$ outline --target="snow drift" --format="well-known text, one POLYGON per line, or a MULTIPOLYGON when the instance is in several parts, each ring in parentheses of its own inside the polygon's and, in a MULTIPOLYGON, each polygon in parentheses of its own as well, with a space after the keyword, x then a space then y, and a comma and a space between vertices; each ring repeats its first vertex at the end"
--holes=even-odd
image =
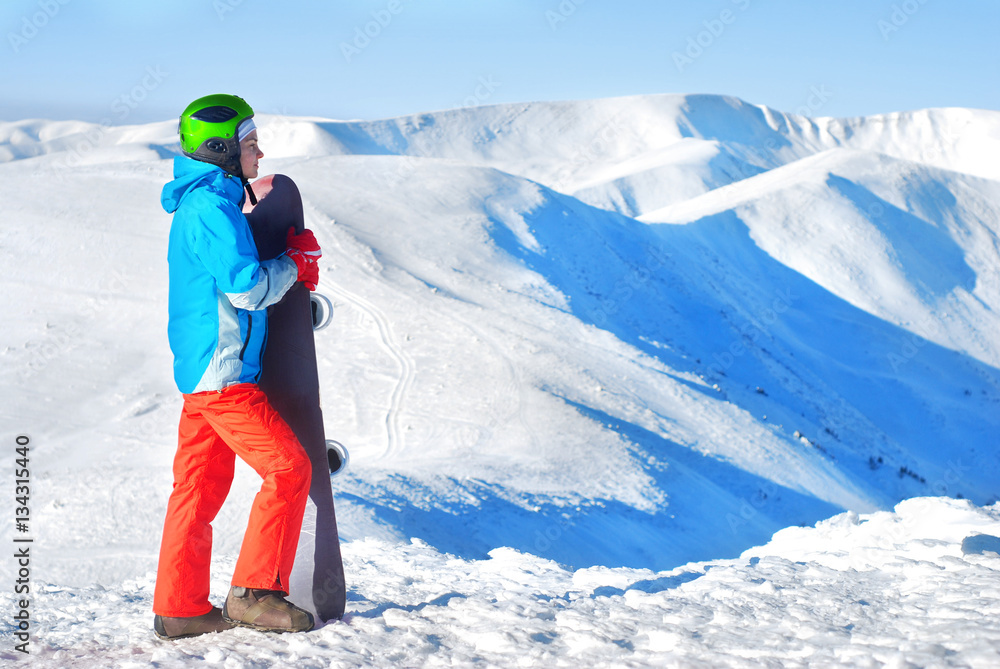
MULTIPOLYGON (((479 561, 442 554, 421 541, 401 545, 370 538, 345 545, 345 566, 353 578, 346 624, 329 624, 306 635, 269 635, 242 629, 173 643, 161 643, 148 631, 153 585, 152 574, 102 587, 45 586, 37 596, 41 636, 30 662, 32 667, 157 666, 169 668, 193 665, 330 667, 337 666, 449 667, 454 666, 682 666, 686 667, 929 666, 993 666, 1000 642, 1000 593, 997 588, 1000 559, 1000 506, 979 510, 966 501, 920 498, 900 503, 894 512, 838 515, 811 528, 793 528, 778 533, 773 540, 734 559, 692 563, 667 571, 597 567, 573 571, 547 560, 507 548, 496 548, 479 561)), ((235 560, 217 560, 215 590, 224 590, 235 560)), ((0 655, 6 661, 19 659, 6 645, 0 655)))

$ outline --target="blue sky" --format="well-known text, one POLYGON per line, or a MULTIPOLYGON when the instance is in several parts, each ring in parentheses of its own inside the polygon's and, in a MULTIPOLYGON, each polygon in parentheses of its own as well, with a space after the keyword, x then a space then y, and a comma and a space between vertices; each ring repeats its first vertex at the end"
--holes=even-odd
POLYGON ((73 0, 5 0, 0 7, 0 120, 42 117, 136 124, 175 117, 191 99, 216 91, 243 95, 258 112, 370 119, 476 104, 591 98, 657 93, 714 93, 731 95, 786 111, 818 115, 851 116, 942 106, 1000 109, 1000 1, 983 0, 712 0, 706 2, 657 0, 368 0, 323 2, 250 0, 179 0, 155 3, 73 0))

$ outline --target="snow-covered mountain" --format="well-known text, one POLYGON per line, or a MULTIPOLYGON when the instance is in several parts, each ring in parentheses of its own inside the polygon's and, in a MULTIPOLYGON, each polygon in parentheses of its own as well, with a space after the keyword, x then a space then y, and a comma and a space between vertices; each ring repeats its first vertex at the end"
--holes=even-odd
MULTIPOLYGON (((994 504, 1000 494, 997 434, 1000 420, 1000 225, 1000 112, 943 109, 852 119, 805 118, 718 96, 649 96, 605 100, 470 108, 371 122, 260 116, 263 171, 290 174, 304 193, 307 221, 325 249, 320 290, 336 302, 333 324, 317 336, 327 434, 350 447, 352 470, 334 483, 344 539, 396 545, 414 539, 464 560, 484 560, 501 546, 579 568, 675 569, 689 562, 732 558, 788 526, 809 525, 842 511, 873 512, 918 495, 965 497, 978 506, 994 504)), ((155 565, 179 410, 166 339, 166 240, 170 220, 157 203, 177 150, 174 122, 115 128, 75 122, 0 122, 0 254, 4 325, 0 353, 5 434, 30 433, 34 447, 33 518, 47 545, 36 560, 48 583, 77 586, 143 578, 155 565)), ((244 469, 215 527, 218 554, 236 553, 255 479, 244 469)))

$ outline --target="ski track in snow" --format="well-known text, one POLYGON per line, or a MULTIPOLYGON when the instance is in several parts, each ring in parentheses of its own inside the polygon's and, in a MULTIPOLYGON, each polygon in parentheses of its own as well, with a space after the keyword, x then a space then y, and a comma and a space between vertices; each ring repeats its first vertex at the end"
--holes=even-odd
POLYGON ((389 461, 405 450, 404 437, 399 422, 405 399, 413 382, 414 374, 413 361, 402 346, 397 343, 388 318, 381 309, 368 300, 334 283, 326 288, 334 295, 349 303, 371 318, 376 325, 381 345, 397 364, 399 368, 399 376, 393 388, 387 408, 384 422, 386 431, 386 448, 378 460, 389 461))

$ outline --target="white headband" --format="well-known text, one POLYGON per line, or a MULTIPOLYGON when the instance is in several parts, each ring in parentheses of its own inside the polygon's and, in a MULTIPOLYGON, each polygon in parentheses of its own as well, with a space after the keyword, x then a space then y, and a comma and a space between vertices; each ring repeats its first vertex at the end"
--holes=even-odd
POLYGON ((247 118, 239 124, 237 129, 238 141, 241 142, 252 132, 257 129, 252 118, 247 118))

